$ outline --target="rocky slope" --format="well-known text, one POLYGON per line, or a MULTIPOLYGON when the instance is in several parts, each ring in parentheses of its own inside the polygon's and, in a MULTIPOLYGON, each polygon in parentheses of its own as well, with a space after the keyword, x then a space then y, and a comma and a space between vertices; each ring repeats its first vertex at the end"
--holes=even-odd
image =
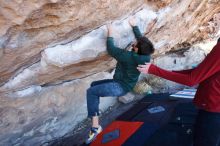
MULTIPOLYGON (((138 24, 143 34, 147 32, 146 28, 153 20, 157 20, 154 26, 147 35, 154 44, 157 50, 154 61, 160 60, 158 57, 171 50, 176 50, 183 47, 188 47, 195 42, 214 37, 218 31, 218 25, 220 8, 220 4, 219 0, 186 0, 182 1, 174 0, 140 0, 136 1, 132 0, 121 1, 117 0, 86 0, 82 1, 60 0, 19 0, 13 1, 1 0, 0 3, 0 118, 0 145, 13 145, 17 144, 28 145, 32 144, 38 145, 42 142, 61 136, 72 129, 77 123, 86 117, 86 112, 85 93, 91 81, 100 79, 112 77, 112 69, 114 69, 115 61, 106 52, 106 24, 112 20, 115 27, 115 36, 117 45, 123 48, 129 44, 134 38, 132 31, 127 21, 129 17, 133 15, 137 18, 138 24)), ((102 101, 101 109, 104 110, 110 105, 116 102, 116 98, 107 98, 102 101)), ((187 67, 181 58, 182 63, 177 66, 187 67)), ((164 61, 158 61, 160 66, 169 67, 160 63, 164 61)))

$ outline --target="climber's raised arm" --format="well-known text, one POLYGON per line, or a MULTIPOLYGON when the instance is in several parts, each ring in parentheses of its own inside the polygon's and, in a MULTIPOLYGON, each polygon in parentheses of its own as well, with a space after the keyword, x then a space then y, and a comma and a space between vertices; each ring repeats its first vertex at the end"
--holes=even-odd
MULTIPOLYGON (((143 36, 140 31, 140 30, 137 25, 137 22, 135 17, 131 17, 129 20, 129 23, 133 30, 135 37, 137 40, 143 36)), ((146 30, 147 32, 144 34, 148 34, 150 32, 157 21, 157 19, 154 19, 153 21, 148 24, 148 26, 146 30)))
POLYGON ((133 30, 135 37, 137 40, 142 37, 142 35, 137 25, 136 20, 134 17, 132 17, 129 19, 129 23, 133 30))
POLYGON ((108 54, 115 58, 116 60, 121 61, 128 59, 126 58, 126 54, 127 52, 125 50, 115 46, 114 42, 113 33, 113 26, 110 24, 108 24, 107 27, 108 31, 107 44, 107 48, 108 54))

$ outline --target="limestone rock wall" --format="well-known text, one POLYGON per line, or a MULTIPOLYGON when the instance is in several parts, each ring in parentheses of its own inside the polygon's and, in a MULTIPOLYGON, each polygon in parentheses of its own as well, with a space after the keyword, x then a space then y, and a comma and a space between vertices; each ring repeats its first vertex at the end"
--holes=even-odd
MULTIPOLYGON (((195 42, 215 36, 218 32, 218 24, 220 8, 219 0, 186 0, 182 1, 176 0, 128 0, 124 1, 114 0, 37 0, 10 0, 0 0, 0 118, 0 145, 39 145, 39 144, 61 136, 72 129, 80 121, 86 118, 86 111, 85 94, 90 82, 100 79, 113 77, 110 73, 115 67, 115 61, 106 52, 106 24, 110 21, 114 23, 116 44, 122 48, 126 47, 130 42, 135 41, 134 36, 128 22, 129 16, 135 16, 142 33, 147 35, 151 41, 155 44, 156 51, 154 58, 163 55, 168 51, 191 45, 195 42), (146 28, 153 20, 157 20, 153 28, 146 34, 146 28)), ((107 98, 102 102, 101 109, 103 110, 112 104, 116 102, 116 98, 107 98)))
POLYGON ((144 1, 137 1, 129 0, 122 3, 118 0, 88 0, 82 1, 60 0, 46 0, 37 1, 33 0, 29 1, 10 1, 4 0, 0 2, 1 29, 0 32, 0 48, 3 49, 3 55, 1 55, 1 59, 0 70, 1 78, 0 82, 1 84, 7 81, 10 77, 14 76, 15 72, 22 68, 32 65, 32 64, 40 61, 41 55, 41 51, 51 46, 58 44, 65 44, 76 39, 91 30, 103 24, 107 21, 122 17, 138 8, 144 1))
MULTIPOLYGON (((0 117, 1 117, 0 124, 0 134, 1 132, 0 140, 0 144, 5 146, 10 145, 21 145, 26 146, 35 145, 39 145, 47 141, 49 141, 62 136, 74 129, 74 126, 80 122, 87 117, 86 98, 86 90, 89 86, 92 81, 96 80, 100 80, 106 78, 112 78, 112 74, 105 72, 100 72, 100 73, 81 79, 76 80, 63 83, 63 84, 46 87, 37 86, 33 86, 24 90, 11 93, 6 96, 1 96, 0 117)), ((117 102, 117 98, 111 97, 107 97, 105 98, 101 98, 100 109, 101 112, 105 111, 108 107, 113 105, 117 102)))

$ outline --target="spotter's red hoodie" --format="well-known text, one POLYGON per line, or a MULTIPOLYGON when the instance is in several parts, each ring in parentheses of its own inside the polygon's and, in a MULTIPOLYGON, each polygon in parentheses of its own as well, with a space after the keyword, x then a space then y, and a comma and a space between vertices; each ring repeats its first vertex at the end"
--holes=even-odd
POLYGON ((195 68, 190 70, 178 71, 168 71, 160 68, 152 64, 149 69, 149 73, 178 83, 190 86, 195 86, 193 85, 199 84, 199 86, 196 94, 194 99, 194 103, 201 109, 211 112, 215 112, 220 113, 220 42, 218 42, 212 50, 202 62, 202 63, 198 65, 199 66, 195 68))

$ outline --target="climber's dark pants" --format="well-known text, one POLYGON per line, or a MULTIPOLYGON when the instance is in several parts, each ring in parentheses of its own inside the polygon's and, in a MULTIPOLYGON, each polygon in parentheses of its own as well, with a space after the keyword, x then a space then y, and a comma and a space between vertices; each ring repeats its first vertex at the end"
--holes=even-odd
POLYGON ((208 112, 203 110, 199 110, 198 116, 197 117, 195 126, 194 141, 194 146, 220 146, 220 113, 218 113, 208 112))
POLYGON ((102 80, 93 82, 92 81, 91 86, 87 91, 87 103, 88 117, 99 116, 99 107, 100 97, 112 96, 115 97, 121 96, 126 94, 128 92, 124 90, 121 84, 116 81, 112 79, 105 79, 107 80, 102 80))

